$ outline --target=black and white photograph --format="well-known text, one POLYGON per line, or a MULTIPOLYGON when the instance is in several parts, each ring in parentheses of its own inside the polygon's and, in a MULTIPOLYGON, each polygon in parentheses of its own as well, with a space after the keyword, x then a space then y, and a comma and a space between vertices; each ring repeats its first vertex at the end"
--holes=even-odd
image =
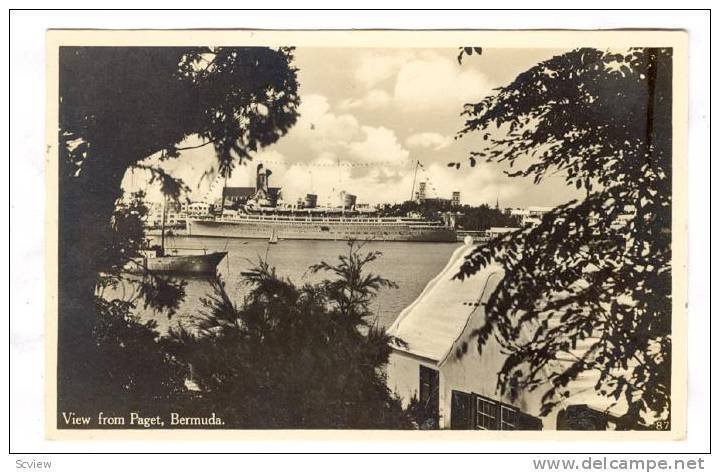
POLYGON ((47 431, 50 439, 85 430, 101 440, 105 431, 186 431, 194 439, 206 431, 316 431, 420 431, 423 436, 458 430, 478 440, 500 433, 509 441, 526 431, 581 431, 588 436, 622 430, 630 438, 683 439, 686 431, 686 118, 687 38, 685 32, 608 32, 590 37, 567 32, 505 32, 500 39, 468 32, 401 32, 278 32, 268 31, 104 32, 48 31, 48 191, 54 200, 48 217, 49 273, 48 337, 47 431))

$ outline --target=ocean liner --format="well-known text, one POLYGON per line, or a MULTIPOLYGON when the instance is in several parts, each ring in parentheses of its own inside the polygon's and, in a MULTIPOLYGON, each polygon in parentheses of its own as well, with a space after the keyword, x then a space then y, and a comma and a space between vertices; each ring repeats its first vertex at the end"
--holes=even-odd
POLYGON ((187 234, 191 236, 234 238, 250 238, 284 240, 291 239, 324 240, 397 241, 440 242, 457 242, 457 237, 452 216, 445 221, 433 221, 418 217, 381 217, 372 209, 356 209, 356 196, 341 192, 341 205, 334 207, 321 207, 317 205, 317 194, 308 194, 303 202, 290 206, 277 204, 281 197, 280 188, 269 187, 270 170, 257 166, 256 187, 224 188, 219 215, 187 219, 187 234))

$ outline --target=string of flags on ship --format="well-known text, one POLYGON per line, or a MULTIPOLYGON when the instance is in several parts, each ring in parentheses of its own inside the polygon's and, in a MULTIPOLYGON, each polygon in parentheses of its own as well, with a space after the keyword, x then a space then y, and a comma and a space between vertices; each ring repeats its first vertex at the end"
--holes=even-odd
POLYGON ((379 166, 407 166, 407 162, 399 162, 395 160, 376 161, 369 163, 353 163, 345 161, 330 163, 313 163, 289 162, 282 160, 253 159, 252 163, 267 165, 294 166, 313 167, 350 167, 355 168, 379 166))
MULTIPOLYGON (((377 161, 370 163, 353 163, 345 161, 340 161, 333 163, 289 163, 283 160, 261 159, 254 159, 253 163, 265 166, 272 165, 281 165, 302 166, 310 168, 328 168, 335 167, 364 168, 376 166, 399 166, 397 165, 407 166, 408 162, 390 161, 392 160, 377 161)), ((430 173, 420 161, 411 160, 410 164, 417 164, 418 170, 424 176, 419 180, 426 183, 426 192, 431 193, 434 197, 438 197, 439 193, 436 186, 432 181, 430 173)), ((224 179, 220 174, 216 174, 215 179, 211 183, 208 190, 202 200, 206 202, 218 184, 225 185, 224 179)))
MULTIPOLYGON (((310 168, 327 168, 336 167, 359 168, 366 168, 376 166, 404 166, 416 164, 423 176, 419 182, 425 182, 425 190, 432 192, 433 197, 439 197, 439 193, 431 178, 431 174, 420 161, 409 158, 409 161, 387 160, 378 161, 367 163, 354 163, 346 161, 337 161, 333 163, 326 162, 322 163, 311 162, 307 163, 299 162, 293 162, 289 163, 284 160, 260 159, 254 159, 251 163, 267 165, 294 166, 300 166, 310 168)), ((209 202, 209 197, 213 192, 220 181, 224 187, 224 178, 218 173, 210 172, 206 174, 215 174, 215 178, 211 183, 206 193, 201 200, 205 202, 209 202)), ((569 176, 559 170, 549 175, 543 177, 544 179, 557 178, 565 179, 569 176)), ((135 188, 135 182, 134 169, 131 167, 131 188, 135 188)), ((147 191, 147 181, 143 187, 143 190, 147 191)))
MULTIPOLYGON (((423 173, 424 178, 424 182, 426 182, 426 190, 431 190, 434 197, 439 197, 439 193, 438 193, 437 189, 431 179, 430 174, 421 162, 417 161, 418 170, 423 173)), ((421 181, 422 183, 422 178, 421 181)))

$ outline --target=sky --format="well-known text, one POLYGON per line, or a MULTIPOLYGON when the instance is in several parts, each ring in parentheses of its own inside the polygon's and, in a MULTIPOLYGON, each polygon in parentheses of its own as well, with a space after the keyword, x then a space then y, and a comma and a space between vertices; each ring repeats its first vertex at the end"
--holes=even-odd
MULTIPOLYGON (((529 179, 504 176, 505 164, 479 162, 473 169, 466 164, 469 152, 484 147, 479 134, 453 139, 464 123, 461 114, 464 104, 478 102, 495 88, 508 84, 520 73, 563 51, 542 49, 484 49, 482 55, 465 56, 461 66, 457 61, 457 48, 417 49, 326 48, 298 48, 295 55, 301 98, 298 123, 276 143, 256 153, 252 163, 236 168, 228 182, 228 186, 254 186, 256 163, 262 163, 273 171, 270 186, 282 187, 285 200, 290 203, 309 192, 319 194, 319 203, 334 203, 341 190, 358 195, 358 202, 373 204, 408 200, 414 182, 427 181, 428 196, 449 198, 453 191, 460 191, 463 203, 495 205, 498 200, 501 207, 554 206, 580 196, 574 188, 567 187, 562 178, 550 178, 537 186, 529 179), (466 162, 459 170, 447 167, 447 162, 466 162), (422 165, 415 176, 415 164, 418 160, 422 165)), ((178 159, 163 162, 162 166, 173 175, 183 179, 191 190, 189 199, 213 201, 221 195, 223 181, 210 172, 216 168, 212 145, 184 152, 178 159)), ((159 190, 149 186, 144 171, 128 171, 123 182, 126 191, 147 190, 149 200, 160 200, 159 190)), ((201 143, 197 138, 191 137, 183 145, 201 143)))

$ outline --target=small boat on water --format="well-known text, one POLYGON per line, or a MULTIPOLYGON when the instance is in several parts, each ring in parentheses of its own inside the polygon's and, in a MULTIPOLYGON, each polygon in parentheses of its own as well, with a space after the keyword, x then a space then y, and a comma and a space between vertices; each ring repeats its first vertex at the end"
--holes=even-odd
POLYGON ((201 254, 178 254, 177 250, 172 254, 167 254, 165 247, 165 213, 163 209, 163 218, 161 234, 161 242, 159 246, 142 251, 142 256, 131 261, 126 266, 126 271, 134 273, 148 273, 204 276, 215 275, 217 266, 226 256, 228 252, 208 252, 203 249, 201 254))
POLYGON ((211 275, 215 274, 217 266, 220 262, 227 254, 227 252, 213 252, 208 254, 196 255, 173 255, 150 257, 143 258, 144 262, 144 270, 151 273, 186 274, 193 275, 211 275))

